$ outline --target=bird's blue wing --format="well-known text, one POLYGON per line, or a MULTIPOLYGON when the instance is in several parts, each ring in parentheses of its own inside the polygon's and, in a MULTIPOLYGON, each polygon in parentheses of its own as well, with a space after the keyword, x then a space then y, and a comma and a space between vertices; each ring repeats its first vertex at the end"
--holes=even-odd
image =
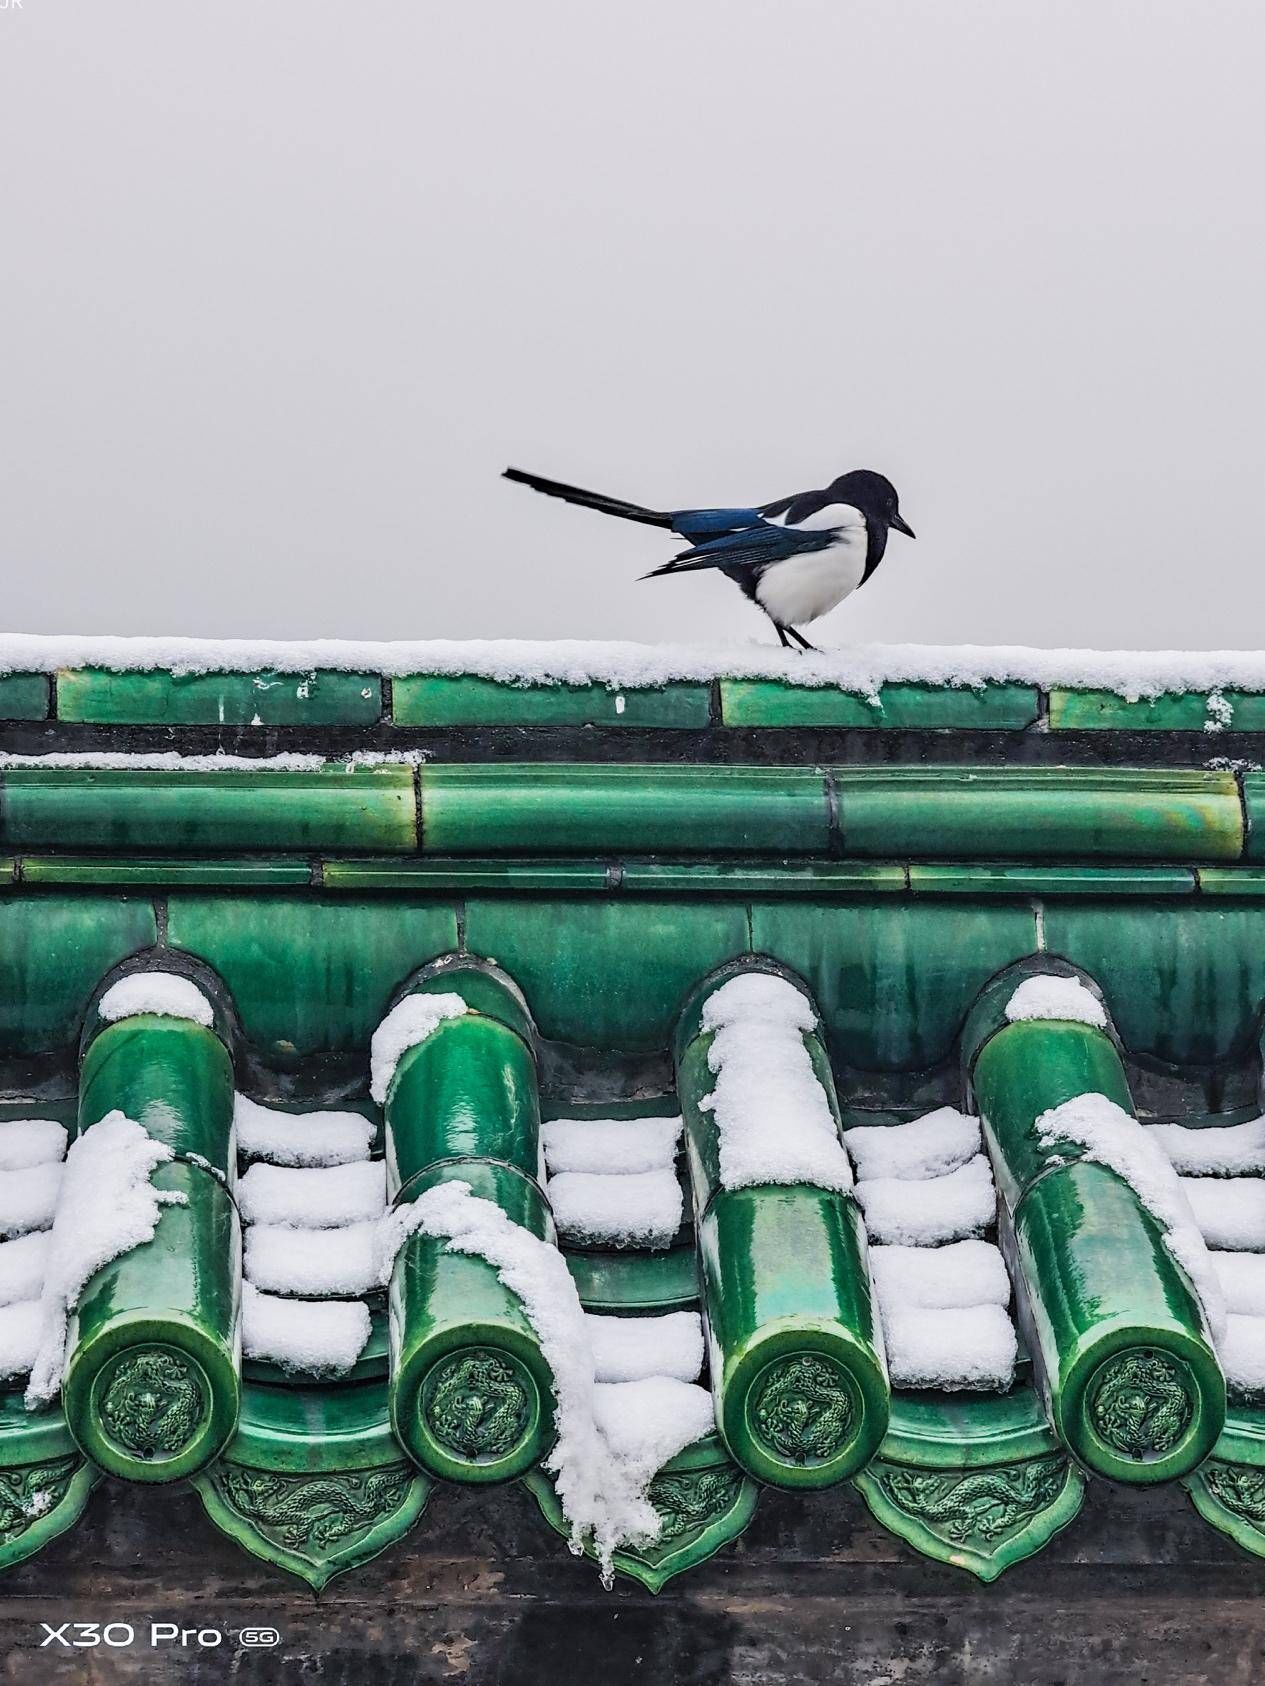
POLYGON ((737 531, 726 532, 682 552, 646 577, 673 572, 715 568, 738 574, 749 572, 761 573, 768 566, 805 552, 829 548, 835 537, 830 531, 799 531, 764 523, 757 518, 756 524, 737 531))
POLYGON ((707 539, 757 525, 762 518, 757 508, 716 508, 678 511, 672 513, 672 530, 696 545, 707 539))

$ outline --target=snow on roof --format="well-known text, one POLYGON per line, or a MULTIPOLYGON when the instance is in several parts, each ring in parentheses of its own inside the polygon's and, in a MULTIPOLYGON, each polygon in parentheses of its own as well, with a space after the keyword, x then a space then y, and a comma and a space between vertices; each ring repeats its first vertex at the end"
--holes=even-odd
POLYGON ((977 688, 989 682, 1114 691, 1131 700, 1171 692, 1234 690, 1265 691, 1265 651, 1125 652, 1009 646, 856 645, 818 653, 792 654, 770 644, 688 645, 588 641, 452 640, 404 641, 210 639, 18 634, 0 636, 0 673, 95 667, 118 671, 165 671, 177 674, 254 671, 309 672, 318 669, 385 674, 470 675, 514 683, 598 683, 613 689, 639 689, 677 681, 706 682, 718 677, 790 679, 803 686, 829 686, 873 696, 884 682, 913 682, 977 688))

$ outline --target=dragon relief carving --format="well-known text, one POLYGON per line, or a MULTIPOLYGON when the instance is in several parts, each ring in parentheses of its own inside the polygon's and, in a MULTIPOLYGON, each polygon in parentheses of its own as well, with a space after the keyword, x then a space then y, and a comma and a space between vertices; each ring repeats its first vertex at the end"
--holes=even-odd
POLYGON ((436 1366, 427 1383, 424 1409, 431 1430, 443 1444, 469 1458, 497 1458, 510 1452, 522 1437, 530 1413, 529 1399, 514 1363, 490 1349, 475 1349, 458 1353, 436 1366))
POLYGON ((1021 1528, 1059 1495, 1066 1477, 1066 1462, 1060 1456, 1052 1456, 1012 1465, 960 1473, 931 1472, 889 1465, 879 1473, 879 1483, 887 1498, 901 1510, 960 1544, 972 1537, 991 1543, 1021 1528))
POLYGON ((1203 1478, 1208 1489, 1219 1503, 1254 1526, 1265 1528, 1265 1469, 1211 1460, 1202 1471, 1203 1478))
POLYGON ((799 1354, 774 1364, 756 1399, 750 1417, 757 1434, 778 1453, 794 1462, 825 1461, 835 1456, 846 1441, 855 1413, 851 1390, 838 1366, 827 1358, 813 1354, 799 1354))
POLYGON ((700 1530, 730 1507, 741 1489, 742 1477, 738 1470, 728 1467, 717 1468, 658 1475, 651 1483, 648 1492, 649 1501, 660 1517, 661 1530, 653 1546, 661 1548, 684 1534, 700 1530))
POLYGON ((0 1545, 7 1545, 27 1531, 39 1518, 49 1513, 65 1498, 81 1461, 73 1456, 0 1471, 0 1545))
POLYGON ((174 1457, 188 1445, 205 1412, 204 1390, 193 1366, 184 1356, 170 1349, 149 1346, 124 1355, 115 1365, 98 1408, 104 1426, 114 1440, 125 1449, 143 1458, 174 1457))
POLYGON ((1133 1458, 1158 1457, 1172 1450, 1188 1429, 1193 1413, 1193 1400, 1183 1367, 1161 1350, 1140 1347, 1106 1363, 1103 1376, 1091 1396, 1090 1414, 1093 1427, 1106 1444, 1133 1458))
POLYGON ((368 1530, 400 1507, 406 1498, 415 1472, 406 1463, 363 1471, 285 1474, 225 1463, 216 1473, 216 1485, 225 1501, 263 1534, 289 1549, 325 1551, 348 1536, 368 1530))

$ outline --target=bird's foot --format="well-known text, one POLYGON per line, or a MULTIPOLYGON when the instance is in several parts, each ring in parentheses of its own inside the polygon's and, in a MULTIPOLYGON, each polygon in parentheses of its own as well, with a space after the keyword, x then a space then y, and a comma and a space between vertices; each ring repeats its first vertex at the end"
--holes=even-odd
POLYGON ((818 647, 809 642, 799 631, 792 627, 787 627, 787 631, 796 642, 801 653, 808 652, 821 653, 818 647))

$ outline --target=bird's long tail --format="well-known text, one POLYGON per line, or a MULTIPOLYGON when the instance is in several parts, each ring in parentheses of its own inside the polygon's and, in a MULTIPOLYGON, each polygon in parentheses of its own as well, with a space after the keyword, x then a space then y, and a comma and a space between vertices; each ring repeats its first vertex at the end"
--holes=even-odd
POLYGON ((672 527, 672 515, 556 481, 511 467, 505 470, 503 476, 511 481, 525 485, 545 495, 624 519, 668 529, 672 527))

